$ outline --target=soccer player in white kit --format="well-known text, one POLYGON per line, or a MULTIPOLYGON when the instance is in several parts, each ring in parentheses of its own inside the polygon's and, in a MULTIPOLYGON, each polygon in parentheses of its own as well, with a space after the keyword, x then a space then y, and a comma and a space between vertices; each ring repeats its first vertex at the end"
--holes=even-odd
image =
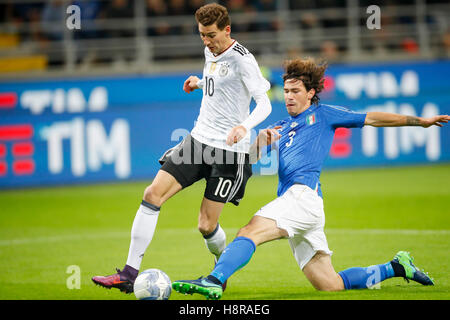
POLYGON ((107 288, 116 288, 127 293, 133 292, 133 284, 138 274, 143 256, 153 236, 162 204, 178 192, 201 179, 207 180, 204 196, 200 209, 198 227, 204 238, 207 247, 217 260, 226 246, 226 236, 218 221, 221 212, 226 202, 238 205, 244 194, 246 182, 252 174, 249 158, 250 130, 267 118, 272 109, 267 93, 271 84, 264 78, 254 57, 249 51, 230 36, 231 29, 229 16, 226 8, 217 4, 208 4, 198 9, 195 14, 200 35, 205 45, 205 63, 202 80, 195 76, 191 76, 184 82, 183 89, 188 93, 197 89, 203 89, 203 96, 199 116, 191 133, 179 144, 166 152, 160 160, 162 165, 151 185, 145 189, 143 199, 134 219, 127 262, 122 271, 118 269, 116 274, 105 276, 96 276, 92 278, 93 282, 107 288), (256 103, 254 110, 250 113, 249 107, 252 97, 256 103))

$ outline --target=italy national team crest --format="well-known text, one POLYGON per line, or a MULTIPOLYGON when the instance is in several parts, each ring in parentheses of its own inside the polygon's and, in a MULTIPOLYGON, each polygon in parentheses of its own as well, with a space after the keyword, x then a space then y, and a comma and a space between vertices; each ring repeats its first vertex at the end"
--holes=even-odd
POLYGON ((315 113, 314 113, 310 115, 306 118, 306 122, 308 125, 312 125, 317 122, 316 121, 315 113))

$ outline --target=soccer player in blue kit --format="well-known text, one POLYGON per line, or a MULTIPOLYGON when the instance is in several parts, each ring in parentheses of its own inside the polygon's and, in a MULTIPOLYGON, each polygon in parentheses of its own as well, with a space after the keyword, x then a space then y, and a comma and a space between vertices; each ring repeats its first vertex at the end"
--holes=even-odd
POLYGON ((199 293, 210 299, 220 299, 223 293, 221 285, 235 272, 245 266, 251 258, 257 246, 269 241, 287 237, 295 259, 307 278, 317 290, 330 291, 367 288, 389 278, 400 277, 426 285, 434 285, 434 281, 413 264, 413 259, 408 252, 399 251, 390 262, 365 268, 359 267, 347 269, 338 273, 334 270, 324 230, 325 220, 322 195, 319 179, 323 163, 331 147, 336 127, 360 128, 366 125, 378 127, 391 126, 417 126, 428 127, 432 125, 442 126, 450 120, 449 115, 442 115, 426 118, 379 112, 357 113, 342 107, 320 104, 318 94, 323 88, 323 78, 327 64, 318 64, 312 59, 298 59, 285 62, 284 87, 285 106, 290 117, 277 122, 267 129, 261 131, 252 147, 250 153, 255 155, 256 160, 262 156, 263 149, 269 150, 278 144, 279 160, 279 181, 277 198, 260 209, 253 217, 247 225, 240 229, 235 239, 226 247, 212 272, 206 277, 195 280, 181 280, 173 282, 172 287, 178 292, 188 294, 199 293))

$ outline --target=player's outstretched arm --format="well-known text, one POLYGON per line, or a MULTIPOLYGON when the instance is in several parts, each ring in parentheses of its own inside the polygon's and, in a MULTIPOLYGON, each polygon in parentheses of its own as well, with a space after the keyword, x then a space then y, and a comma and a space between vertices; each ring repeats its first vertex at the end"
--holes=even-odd
POLYGON ((439 115, 427 118, 412 116, 396 114, 392 113, 380 112, 368 112, 364 124, 376 127, 384 127, 407 126, 421 126, 425 128, 435 125, 441 127, 450 120, 450 115, 439 115))

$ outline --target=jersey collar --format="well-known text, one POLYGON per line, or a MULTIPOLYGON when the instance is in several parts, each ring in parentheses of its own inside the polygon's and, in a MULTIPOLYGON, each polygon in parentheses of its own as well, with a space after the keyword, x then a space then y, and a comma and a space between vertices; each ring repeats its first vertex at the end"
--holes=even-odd
POLYGON ((308 113, 314 111, 312 110, 316 108, 316 105, 315 104, 311 104, 308 108, 297 115, 295 116, 290 116, 290 118, 291 120, 298 119, 304 115, 306 115, 308 113))
POLYGON ((222 56, 227 52, 228 52, 231 47, 233 47, 233 46, 236 42, 236 40, 234 39, 232 39, 233 41, 225 50, 220 53, 216 55, 209 50, 209 48, 206 49, 212 54, 210 55, 214 56, 212 57, 216 59, 222 56))

